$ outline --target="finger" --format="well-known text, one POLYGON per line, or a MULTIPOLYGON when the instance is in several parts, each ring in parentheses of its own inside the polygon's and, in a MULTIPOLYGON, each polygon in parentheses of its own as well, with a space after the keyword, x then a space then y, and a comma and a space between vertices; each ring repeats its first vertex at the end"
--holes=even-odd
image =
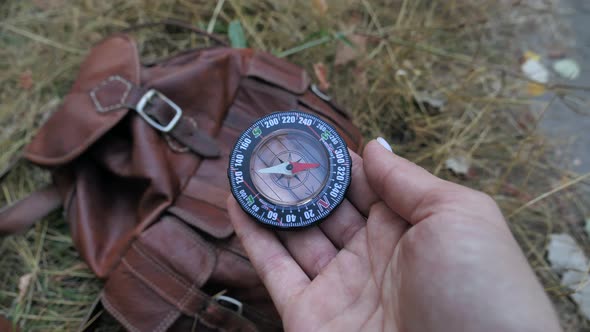
POLYGON ((346 198, 341 204, 325 221, 320 224, 320 228, 337 249, 342 249, 357 233, 361 229, 366 226, 366 219, 346 198))
POLYGON ((425 202, 425 197, 432 197, 433 193, 439 191, 447 186, 446 182, 436 177, 417 165, 388 151, 382 146, 377 141, 373 140, 366 145, 363 155, 363 163, 368 182, 378 196, 396 213, 411 223, 414 224, 423 218, 419 209, 421 204, 425 202))
POLYGON ((378 201, 379 199, 375 192, 371 188, 367 180, 363 164, 363 159, 353 151, 349 149, 352 162, 351 175, 351 183, 347 193, 347 197, 354 206, 366 217, 368 216, 371 205, 378 201))
POLYGON ((245 249, 249 258, 265 286, 268 290, 279 313, 282 314, 288 301, 292 296, 301 292, 311 281, 272 232, 256 224, 240 207, 231 194, 227 202, 227 206, 231 221, 236 233, 245 249))
POLYGON ((315 278, 327 264, 329 264, 338 252, 332 243, 318 227, 311 227, 306 229, 292 232, 286 231, 278 232, 279 237, 283 242, 285 246, 299 265, 311 279, 315 278))

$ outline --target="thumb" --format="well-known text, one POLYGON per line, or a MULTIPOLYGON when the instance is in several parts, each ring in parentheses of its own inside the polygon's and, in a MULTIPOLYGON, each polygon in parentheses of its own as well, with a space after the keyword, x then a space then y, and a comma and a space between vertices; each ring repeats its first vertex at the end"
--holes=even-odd
POLYGON ((432 195, 443 190, 451 184, 436 177, 424 169, 409 161, 392 153, 380 142, 387 143, 382 139, 370 141, 365 148, 363 154, 363 164, 368 182, 378 196, 395 212, 410 223, 414 224, 423 218, 416 215, 415 211, 419 209, 420 205, 424 204, 428 197, 433 197, 432 195))

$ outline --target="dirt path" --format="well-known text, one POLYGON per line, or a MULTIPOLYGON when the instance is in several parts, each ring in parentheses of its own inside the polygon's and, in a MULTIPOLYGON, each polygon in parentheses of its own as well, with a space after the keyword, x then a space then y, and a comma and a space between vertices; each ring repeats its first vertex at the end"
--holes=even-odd
MULTIPOLYGON (((589 115, 581 115, 571 110, 561 102, 557 101, 545 115, 541 125, 543 131, 556 140, 560 146, 558 158, 563 160, 563 165, 580 173, 590 172, 590 105, 586 106, 585 112, 589 115)), ((566 55, 575 59, 581 66, 581 76, 576 80, 566 82, 572 84, 590 87, 590 0, 564 0, 564 18, 570 26, 576 46, 566 55)), ((590 93, 579 92, 578 95, 590 101, 590 93)), ((544 96, 543 99, 549 100, 552 96, 544 96)))

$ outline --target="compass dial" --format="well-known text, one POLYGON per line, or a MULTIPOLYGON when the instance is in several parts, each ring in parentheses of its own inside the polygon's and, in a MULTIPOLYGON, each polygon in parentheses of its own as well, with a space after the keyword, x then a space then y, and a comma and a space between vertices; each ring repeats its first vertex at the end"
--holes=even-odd
POLYGON ((282 228, 295 228, 308 226, 327 217, 341 202, 350 182, 350 173, 351 163, 346 144, 333 128, 318 117, 302 112, 293 111, 274 113, 260 119, 241 135, 232 152, 228 174, 233 194, 244 210, 260 222, 266 225, 282 228))

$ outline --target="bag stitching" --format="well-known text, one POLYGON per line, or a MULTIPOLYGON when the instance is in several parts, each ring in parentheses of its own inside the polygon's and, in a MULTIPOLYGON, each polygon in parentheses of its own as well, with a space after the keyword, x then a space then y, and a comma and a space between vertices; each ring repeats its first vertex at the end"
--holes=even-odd
MULTIPOLYGON (((186 304, 190 299, 190 295, 199 296, 201 295, 191 288, 194 287, 194 284, 187 288, 187 291, 183 297, 175 303, 175 306, 181 310, 183 309, 186 304)), ((123 258, 122 263, 142 281, 150 286, 155 289, 162 289, 158 287, 150 281, 141 276, 139 272, 130 265, 126 258, 123 258)), ((134 249, 138 250, 138 253, 144 258, 153 262, 159 270, 171 276, 176 282, 181 283, 176 277, 165 270, 161 269, 162 266, 149 257, 146 257, 144 253, 140 252, 138 248, 137 249, 134 244, 134 249)), ((208 319, 200 314, 204 311, 200 311, 194 315, 199 318, 200 321, 209 327, 214 328, 220 331, 226 331, 228 330, 219 327, 215 327, 208 319)), ((164 320, 157 328, 156 332, 161 332, 160 325, 164 326, 169 323, 172 319, 171 314, 176 311, 171 311, 167 317, 164 320)), ((181 284, 181 286, 187 287, 186 286, 181 284)))
MULTIPOLYGON (((217 257, 214 252, 214 248, 210 245, 202 240, 193 230, 182 222, 175 219, 171 219, 171 222, 182 228, 187 232, 183 233, 191 237, 195 244, 202 247, 207 251, 206 255, 208 260, 213 260, 213 269, 217 262, 217 257)), ((178 281, 181 285, 185 286, 189 285, 193 286, 195 285, 180 279, 176 273, 160 263, 153 258, 142 248, 144 245, 140 243, 134 242, 131 246, 143 257, 151 261, 156 265, 160 267, 163 271, 169 274, 178 281)))
MULTIPOLYGON (((186 287, 175 275, 170 273, 167 268, 156 262, 134 244, 133 246, 141 256, 150 261, 154 264, 156 268, 172 277, 175 281, 181 285, 181 286, 186 287)), ((194 287, 194 284, 187 288, 187 292, 182 299, 176 302, 175 304, 178 308, 182 310, 190 298, 189 295, 201 296, 191 287, 194 287)), ((153 288, 162 290, 158 287, 151 282, 145 279, 128 263, 126 258, 123 258, 123 263, 141 280, 153 288)), ((216 327, 207 319, 200 314, 203 310, 202 310, 194 315, 199 318, 199 320, 209 327, 218 329, 220 331, 226 331, 228 330, 216 327)))
POLYGON ((180 227, 185 231, 184 233, 191 237, 194 243, 206 249, 209 249, 206 254, 208 258, 214 261, 213 265, 215 266, 217 263, 217 258, 214 252, 214 247, 209 243, 203 240, 192 228, 185 224, 185 222, 181 221, 177 218, 170 218, 170 221, 174 224, 180 227))
POLYGON ((138 329, 125 318, 110 302, 107 298, 106 294, 102 297, 101 301, 103 302, 103 306, 105 306, 113 316, 122 322, 125 326, 127 328, 133 332, 142 332, 138 329))
MULTIPOLYGON (((217 230, 221 227, 208 226, 206 222, 201 222, 202 218, 194 217, 191 212, 187 212, 184 208, 178 205, 174 205, 167 210, 176 217, 182 220, 182 222, 190 224, 198 229, 203 232, 217 239, 226 239, 231 237, 234 233, 233 227, 230 226, 221 228, 222 232, 217 230), (228 228, 231 231, 227 231, 228 228)), ((204 203, 220 211, 225 212, 225 211, 209 203, 193 197, 186 195, 184 192, 178 195, 191 200, 204 203)), ((195 232, 194 231, 191 227, 191 232, 195 232)))
POLYGON ((172 310, 168 312, 168 313, 165 317, 156 328, 154 331, 155 332, 161 332, 166 330, 168 324, 172 322, 174 315, 177 311, 176 310, 172 310))
MULTIPOLYGON (((170 276, 176 283, 182 287, 187 287, 188 284, 182 280, 174 273, 168 270, 168 268, 164 266, 150 257, 140 249, 138 247, 135 243, 132 246, 138 253, 141 256, 145 259, 151 262, 157 269, 166 274, 170 276)), ((122 259, 126 260, 126 257, 122 259)))
POLYGON ((94 88, 89 93, 97 112, 104 113, 119 109, 125 107, 125 102, 129 94, 132 89, 132 83, 125 79, 119 75, 112 75, 100 83, 94 88), (123 93, 119 102, 114 104, 108 105, 102 105, 97 94, 101 89, 115 81, 122 82, 125 86, 126 89, 123 93))
MULTIPOLYGON (((182 298, 174 303, 177 309, 171 309, 165 317, 155 329, 156 332, 164 331, 166 325, 171 322, 175 313, 186 304, 191 294, 189 289, 182 298)), ((139 279, 154 289, 158 289, 162 292, 162 289, 144 277, 134 268, 129 263, 126 258, 123 258, 122 262, 130 271, 134 273, 135 277, 139 279)))
POLYGON ((173 320, 175 318, 174 315, 174 314, 178 312, 175 310, 171 310, 164 319, 156 328, 157 329, 153 331, 156 332, 161 332, 166 330, 168 326, 173 320))
MULTIPOLYGON (((164 137, 167 142, 168 146, 174 151, 178 153, 186 153, 190 151, 189 147, 185 145, 178 143, 171 138, 169 134, 165 134, 164 137)), ((182 118, 188 121, 195 129, 196 132, 198 129, 197 121, 192 117, 188 116, 182 116, 182 118)))

